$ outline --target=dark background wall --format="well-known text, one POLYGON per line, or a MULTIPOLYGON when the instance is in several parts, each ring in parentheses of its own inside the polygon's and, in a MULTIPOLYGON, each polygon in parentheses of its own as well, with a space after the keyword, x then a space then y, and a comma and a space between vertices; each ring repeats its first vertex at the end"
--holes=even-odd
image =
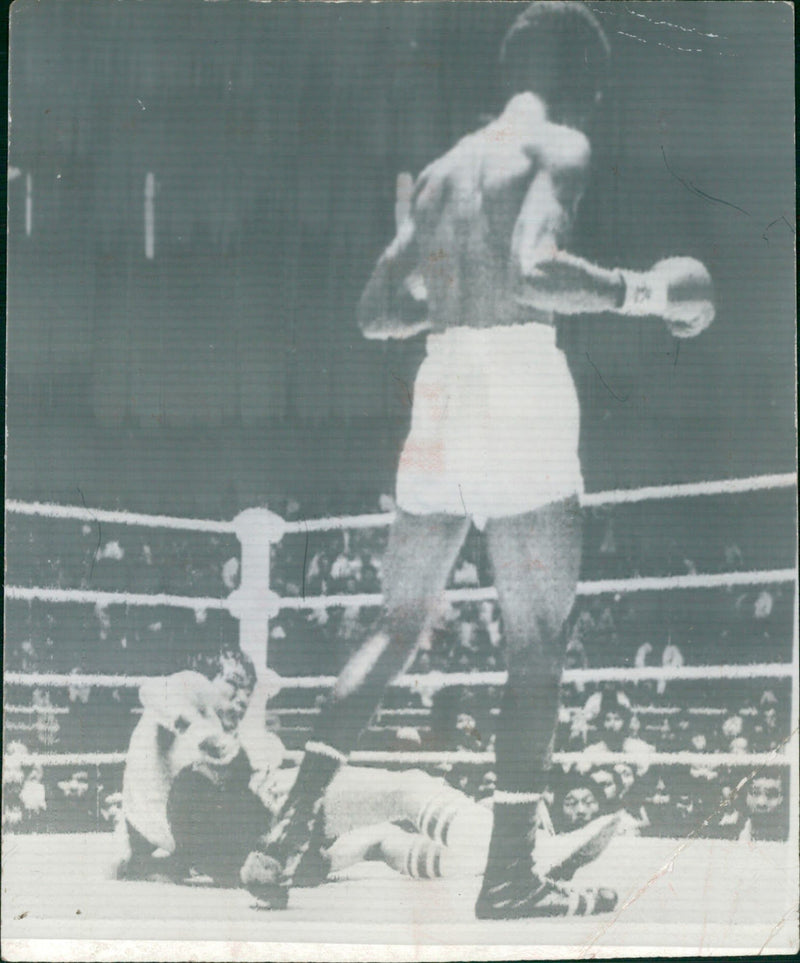
MULTIPOLYGON (((408 422, 408 384, 425 349, 423 341, 385 345, 363 341, 354 325, 354 306, 375 259, 392 235, 396 175, 417 171, 496 107, 495 58, 500 38, 523 5, 509 2, 319 4, 130 0, 17 0, 12 10, 8 327, 8 495, 152 511, 230 515, 249 505, 297 500, 307 513, 374 508, 378 493, 391 490, 398 449, 408 422), (155 250, 151 259, 145 253, 144 194, 148 172, 154 176, 155 250)), ((706 261, 718 285, 718 322, 698 341, 676 343, 658 325, 599 317, 561 324, 561 334, 583 401, 583 462, 589 488, 792 470, 794 463, 794 206, 792 9, 784 4, 592 3, 613 44, 617 73, 607 129, 595 145, 595 176, 583 208, 575 249, 606 264, 645 268, 667 254, 690 254, 706 261)))

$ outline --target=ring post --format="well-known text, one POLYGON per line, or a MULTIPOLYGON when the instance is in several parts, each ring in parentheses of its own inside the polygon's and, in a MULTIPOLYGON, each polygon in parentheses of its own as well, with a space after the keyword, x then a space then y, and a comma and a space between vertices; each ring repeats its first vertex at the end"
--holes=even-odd
POLYGON ((228 609, 239 622, 240 649, 253 660, 258 680, 266 679, 269 631, 269 620, 279 612, 280 598, 270 589, 270 560, 271 546, 281 540, 285 526, 283 519, 266 509, 255 508, 242 511, 233 521, 234 531, 241 545, 241 570, 240 585, 227 599, 228 609))

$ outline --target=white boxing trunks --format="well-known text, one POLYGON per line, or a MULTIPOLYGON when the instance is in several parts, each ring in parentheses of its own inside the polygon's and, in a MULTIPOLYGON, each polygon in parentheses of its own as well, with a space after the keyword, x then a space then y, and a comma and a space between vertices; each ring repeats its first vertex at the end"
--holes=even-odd
POLYGON ((578 453, 580 414, 575 387, 563 353, 557 348, 555 328, 544 324, 531 324, 481 329, 458 327, 427 337, 427 353, 416 378, 411 429, 400 458, 397 482, 397 505, 415 516, 439 513, 470 516, 479 528, 489 519, 525 513, 584 491, 578 453))

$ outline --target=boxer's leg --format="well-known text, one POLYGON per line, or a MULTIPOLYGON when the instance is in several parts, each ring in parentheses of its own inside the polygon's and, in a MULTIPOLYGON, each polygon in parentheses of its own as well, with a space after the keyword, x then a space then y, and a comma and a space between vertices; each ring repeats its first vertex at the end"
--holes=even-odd
POLYGON ((538 878, 533 867, 537 813, 546 781, 559 700, 559 689, 565 649, 563 628, 574 602, 581 564, 582 530, 580 509, 576 496, 520 516, 490 520, 485 531, 500 603, 507 651, 508 675, 496 734, 497 784, 493 807, 494 823, 483 887, 476 910, 479 916, 504 918, 549 915, 586 914, 614 908, 615 896, 608 891, 565 892, 550 881, 538 878))
POLYGON ((242 880, 265 904, 279 908, 286 905, 288 887, 309 842, 319 802, 349 750, 377 708, 387 684, 407 666, 424 631, 430 627, 438 612, 447 579, 470 525, 469 518, 443 515, 413 516, 400 510, 392 527, 383 563, 384 612, 376 628, 346 665, 322 709, 294 785, 281 812, 279 824, 258 853, 252 853, 243 870, 242 880))
POLYGON ((376 826, 395 826, 378 839, 385 844, 383 858, 390 866, 407 875, 460 876, 481 874, 485 865, 492 825, 492 812, 446 782, 419 770, 392 771, 347 765, 335 776, 323 799, 325 838, 337 840, 327 848, 331 859, 342 853, 359 852, 362 845, 368 847, 375 841, 376 826), (397 828, 396 824, 412 825, 418 832, 409 834, 397 828))
POLYGON ((546 506, 536 512, 488 521, 486 535, 502 616, 509 679, 504 690, 496 738, 498 791, 540 794, 544 790, 559 701, 559 691, 565 648, 563 628, 573 606, 580 572, 582 544, 582 523, 577 497, 546 506))
POLYGON ((424 631, 429 628, 439 612, 447 579, 470 526, 468 518, 443 515, 414 516, 400 510, 391 531, 383 563, 384 612, 377 629, 345 666, 321 712, 316 729, 319 738, 343 752, 351 748, 377 708, 386 687, 408 664, 424 631))

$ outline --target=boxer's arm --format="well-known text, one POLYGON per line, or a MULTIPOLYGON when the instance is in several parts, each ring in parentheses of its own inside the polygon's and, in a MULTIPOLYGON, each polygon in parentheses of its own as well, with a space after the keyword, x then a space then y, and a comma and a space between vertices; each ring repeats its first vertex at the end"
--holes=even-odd
MULTIPOLYGON (((567 315, 620 311, 625 301, 625 282, 621 271, 605 269, 562 249, 561 245, 570 225, 568 188, 558 184, 550 170, 543 170, 534 179, 527 193, 512 235, 512 267, 516 298, 519 303, 537 310, 567 315)), ((578 196, 577 191, 570 206, 574 207, 578 196)))
POLYGON ((409 217, 401 225, 395 238, 380 258, 367 284, 357 307, 357 318, 360 329, 365 337, 372 339, 407 338, 427 329, 427 296, 422 278, 417 272, 418 260, 418 247, 413 220, 409 217))
POLYGON ((193 671, 183 671, 164 677, 154 677, 145 681, 140 687, 139 697, 142 707, 149 712, 162 728, 174 733, 181 730, 198 711, 192 703, 194 694, 201 691, 210 684, 202 675, 193 671))
POLYGON ((564 250, 561 245, 571 221, 568 211, 576 208, 581 189, 581 178, 572 171, 557 179, 550 170, 543 170, 535 178, 526 196, 512 236, 512 268, 516 299, 521 305, 566 316, 593 313, 611 312, 624 317, 658 317, 664 320, 675 337, 694 337, 709 326, 715 317, 713 284, 705 267, 693 258, 671 258, 658 262, 650 271, 642 272, 603 268, 564 250))
POLYGON ((169 682, 169 677, 156 677, 145 681, 139 688, 139 700, 144 710, 149 713, 151 718, 155 719, 160 726, 172 730, 176 706, 169 682))

